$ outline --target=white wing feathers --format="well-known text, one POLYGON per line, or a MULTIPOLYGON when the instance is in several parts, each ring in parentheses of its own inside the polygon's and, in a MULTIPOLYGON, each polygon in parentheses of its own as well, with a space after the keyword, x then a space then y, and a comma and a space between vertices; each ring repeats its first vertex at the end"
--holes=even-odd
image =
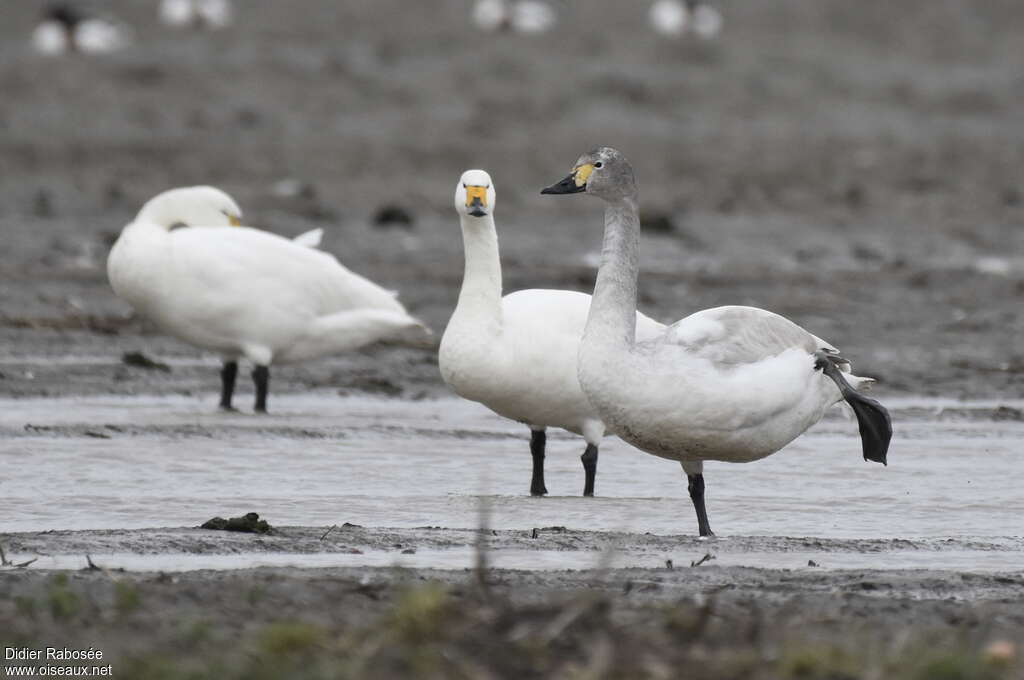
POLYGON ((298 311, 302 309, 319 316, 361 308, 374 308, 404 313, 404 309, 390 292, 341 265, 332 255, 269 233, 244 227, 235 227, 228 229, 183 229, 172 232, 173 265, 179 276, 179 281, 190 281, 217 292, 222 300, 259 299, 265 304, 284 310, 298 311))
POLYGON ((324 232, 322 228, 316 228, 300 234, 292 239, 295 243, 311 248, 318 248, 321 244, 324 232))

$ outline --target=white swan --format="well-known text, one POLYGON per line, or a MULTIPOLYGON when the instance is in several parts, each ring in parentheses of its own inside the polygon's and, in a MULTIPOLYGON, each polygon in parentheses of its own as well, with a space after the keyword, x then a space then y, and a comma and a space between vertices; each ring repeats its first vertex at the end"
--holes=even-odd
POLYGON ((699 2, 691 9, 692 17, 692 29, 697 36, 704 39, 709 40, 718 36, 722 29, 724 21, 722 14, 713 6, 705 2, 699 2))
POLYGON ((270 364, 311 359, 360 347, 382 339, 421 345, 430 333, 422 323, 408 314, 392 293, 341 266, 334 257, 309 246, 317 234, 309 233, 301 243, 251 228, 172 228, 181 225, 188 227, 222 227, 241 224, 241 210, 229 196, 216 188, 199 186, 166 191, 147 202, 134 221, 125 227, 108 257, 108 277, 115 292, 164 331, 188 343, 223 355, 221 407, 230 410, 238 359, 243 356, 255 365, 256 412, 265 412, 270 364))
POLYGON ((233 22, 233 9, 230 0, 161 0, 159 7, 159 17, 164 24, 175 28, 198 27, 203 27, 215 30, 226 28, 233 22))
POLYGON ((720 12, 708 3, 697 0, 658 0, 649 8, 648 19, 653 29, 660 34, 668 36, 679 36, 690 29, 701 38, 712 39, 722 31, 723 18, 720 12))
POLYGON ((112 20, 86 16, 79 11, 75 6, 67 4, 50 5, 44 12, 43 18, 33 31, 31 38, 32 46, 38 53, 49 56, 57 56, 67 53, 104 53, 116 51, 127 47, 132 41, 132 32, 125 24, 112 20))
MULTIPOLYGON (((438 362, 443 379, 458 395, 480 402, 498 414, 528 425, 531 430, 531 451, 533 458, 532 495, 546 495, 543 461, 547 427, 559 427, 583 436, 588 444, 581 458, 585 472, 584 496, 593 494, 599 443, 605 432, 604 424, 581 391, 576 372, 576 356, 590 304, 590 295, 566 290, 529 289, 502 296, 502 277, 494 215, 496 191, 489 175, 481 170, 469 170, 463 174, 455 190, 455 206, 460 218, 465 254, 465 272, 457 306, 442 338, 438 362)), ((634 316, 639 337, 653 337, 665 327, 638 312, 634 316)))
POLYGON ((648 453, 682 462, 702 536, 712 535, 704 503, 703 462, 709 460, 748 462, 773 454, 817 422, 828 408, 845 397, 858 417, 864 458, 885 463, 891 432, 890 416, 880 404, 859 394, 854 389, 871 381, 848 374, 849 365, 830 345, 779 315, 753 307, 729 306, 700 311, 666 328, 658 337, 646 340, 635 336, 633 318, 636 308, 639 228, 638 195, 632 167, 616 149, 601 147, 579 157, 571 175, 541 192, 551 194, 588 193, 606 201, 604 245, 590 312, 580 349, 578 368, 581 387, 611 431, 648 453))
POLYGON ((510 30, 520 33, 531 34, 543 33, 553 28, 557 21, 557 16, 553 8, 542 0, 477 0, 473 8, 472 18, 474 23, 479 29, 490 32, 510 30))
POLYGON ((650 6, 648 17, 652 28, 659 34, 670 36, 679 36, 685 32, 689 24, 689 12, 685 4, 679 0, 658 0, 650 6))

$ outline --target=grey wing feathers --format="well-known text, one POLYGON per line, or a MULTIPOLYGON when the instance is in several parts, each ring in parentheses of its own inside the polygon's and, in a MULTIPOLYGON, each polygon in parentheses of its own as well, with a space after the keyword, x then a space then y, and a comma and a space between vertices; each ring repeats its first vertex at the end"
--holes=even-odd
POLYGON ((726 306, 701 311, 687 317, 669 327, 666 333, 666 341, 686 347, 689 352, 717 363, 730 364, 752 363, 798 347, 811 354, 823 349, 827 354, 837 354, 837 350, 791 321, 777 314, 757 308, 740 306, 726 306))

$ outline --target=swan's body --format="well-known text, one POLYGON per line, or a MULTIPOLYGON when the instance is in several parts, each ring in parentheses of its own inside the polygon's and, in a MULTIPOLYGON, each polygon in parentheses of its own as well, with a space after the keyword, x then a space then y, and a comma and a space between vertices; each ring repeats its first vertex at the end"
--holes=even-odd
MULTIPOLYGON (((342 352, 380 340, 397 339, 427 332, 421 323, 408 314, 392 293, 343 267, 333 256, 276 235, 246 227, 169 229, 178 224, 203 227, 224 227, 240 219, 240 212, 229 196, 207 186, 168 191, 151 200, 123 231, 108 257, 108 275, 115 292, 166 332, 186 342, 223 355, 234 383, 234 362, 242 356, 265 371, 269 364, 304 360, 342 352)), ((231 390, 226 380, 221 405, 230 409, 231 390)), ((265 410, 265 386, 261 405, 258 391, 257 410, 265 410)))
POLYGON ((670 36, 682 35, 686 30, 689 24, 689 12, 684 3, 678 0, 658 0, 650 6, 648 17, 652 28, 659 34, 670 36))
MULTIPOLYGON (((588 330, 589 340, 580 353, 580 379, 588 395, 615 431, 632 444, 659 457, 694 463, 709 460, 748 462, 773 454, 819 420, 828 408, 843 398, 834 382, 815 370, 816 352, 837 353, 829 345, 780 315, 753 307, 729 306, 699 311, 668 327, 661 336, 625 347, 623 343, 607 342, 597 324, 588 330), (594 370, 614 356, 616 365, 594 370)), ((849 375, 847 379, 857 387, 869 380, 849 375)))
POLYGON ((557 15, 550 5, 542 0, 477 0, 474 6, 472 15, 473 21, 477 28, 490 32, 509 30, 520 33, 533 34, 543 33, 551 29, 557 21, 557 15))
MULTIPOLYGON (((540 289, 523 290, 502 297, 501 270, 493 213, 494 191, 489 176, 482 171, 466 171, 456 191, 456 206, 460 216, 466 259, 465 275, 457 306, 440 344, 439 365, 443 379, 458 395, 481 403, 500 415, 528 425, 533 432, 534 476, 530 491, 536 495, 546 493, 543 481, 543 442, 537 436, 548 427, 558 427, 584 436, 596 467, 597 448, 606 428, 581 390, 576 368, 579 344, 590 307, 590 296, 580 292, 540 289), (476 208, 468 195, 475 192, 480 192, 476 208)), ((638 312, 634 315, 640 337, 651 337, 665 327, 638 312)), ((588 478, 584 491, 593 492, 593 475, 584 458, 588 478)))
POLYGON ((722 29, 724 21, 722 15, 716 8, 709 4, 705 3, 699 3, 692 11, 692 30, 698 37, 709 40, 718 36, 722 29))
POLYGON ((580 158, 573 174, 544 193, 593 193, 606 201, 604 246, 588 322, 580 348, 578 372, 582 389, 611 431, 647 453, 680 461, 689 478, 701 535, 711 535, 704 505, 703 462, 709 460, 744 462, 758 460, 779 450, 819 420, 830 406, 845 398, 855 410, 860 424, 865 458, 885 463, 891 429, 886 411, 879 404, 856 393, 855 389, 871 380, 848 375, 849 365, 829 344, 775 313, 751 307, 720 307, 691 314, 651 339, 638 338, 634 332, 638 272, 639 220, 635 181, 629 164, 616 150, 602 147, 580 158))
POLYGON ((714 38, 721 32, 723 21, 721 13, 714 7, 706 2, 695 0, 656 0, 649 9, 648 18, 652 28, 658 33, 668 36, 679 36, 689 31, 704 39, 714 38))
MULTIPOLYGON (((485 316, 463 306, 455 310, 441 343, 440 365, 443 378, 461 396, 481 403, 500 415, 525 424, 536 430, 555 426, 583 436, 596 446, 606 430, 595 409, 582 394, 576 370, 576 360, 591 301, 591 295, 574 291, 545 289, 527 289, 501 297, 496 313, 485 316)), ((647 337, 664 327, 658 322, 637 313, 638 332, 647 337)))
POLYGON ((232 23, 233 11, 230 0, 161 0, 159 8, 159 15, 162 22, 166 25, 176 28, 198 27, 216 30, 227 28, 232 23))
POLYGON ((49 56, 57 56, 68 53, 75 52, 90 54, 113 52, 127 47, 132 41, 131 31, 127 26, 113 20, 84 16, 72 5, 56 5, 47 9, 42 20, 33 31, 31 39, 33 47, 38 53, 49 56))

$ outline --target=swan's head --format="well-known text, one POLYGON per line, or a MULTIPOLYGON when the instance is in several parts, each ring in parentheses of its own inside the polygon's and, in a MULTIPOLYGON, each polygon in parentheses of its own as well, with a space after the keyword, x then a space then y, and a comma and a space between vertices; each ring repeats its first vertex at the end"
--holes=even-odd
POLYGON ((636 198, 637 190, 633 168, 625 157, 616 149, 609 147, 598 147, 580 157, 576 162, 570 175, 561 181, 542 190, 541 194, 562 194, 587 193, 611 202, 617 202, 627 198, 636 198))
POLYGON ((476 218, 483 217, 492 214, 495 206, 496 196, 494 186, 488 173, 482 170, 468 170, 462 174, 456 188, 454 201, 456 210, 461 214, 476 218))
POLYGON ((146 222, 159 225, 169 229, 176 225, 207 227, 238 226, 242 224, 242 211, 234 200, 227 194, 219 189, 208 186, 194 186, 174 189, 161 193, 146 203, 136 218, 136 222, 146 222))

